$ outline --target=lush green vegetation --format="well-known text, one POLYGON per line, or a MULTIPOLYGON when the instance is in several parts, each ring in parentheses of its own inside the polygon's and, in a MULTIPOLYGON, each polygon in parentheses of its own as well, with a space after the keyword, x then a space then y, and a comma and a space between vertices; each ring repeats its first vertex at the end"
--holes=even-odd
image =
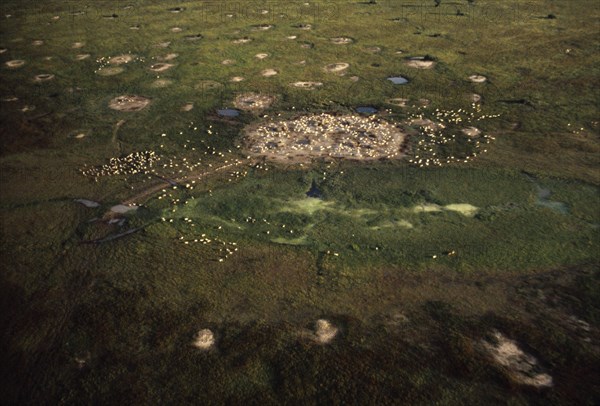
MULTIPOLYGON (((596 376, 600 356, 595 339, 600 318, 600 243, 599 100, 598 9, 593 1, 515 1, 397 2, 393 1, 282 3, 177 2, 8 2, 1 4, 0 57, 0 225, 0 304, 2 403, 10 404, 163 403, 192 404, 594 404, 600 397, 596 376), (375 106, 386 120, 401 122, 420 111, 432 119, 436 110, 470 109, 472 92, 482 95, 482 113, 501 116, 476 124, 494 138, 486 153, 467 163, 419 168, 405 160, 364 163, 338 161, 288 167, 251 161, 227 172, 209 172, 225 161, 246 159, 239 148, 241 128, 261 118, 245 111, 235 119, 217 117, 215 109, 231 106, 235 94, 249 90, 278 96, 266 115, 292 117, 299 112, 352 112, 356 106, 375 106), (147 174, 84 177, 81 172, 132 152, 151 150, 161 157, 155 173, 169 179, 207 171, 190 189, 169 187, 141 199, 142 207, 124 216, 125 224, 109 223, 109 208, 161 181, 147 174), (481 349, 494 328, 522 344, 555 380, 552 388, 536 390, 514 383, 481 349), (108 109, 109 100, 126 93, 152 98, 149 108, 128 113, 108 109), (330 345, 317 345, 304 334, 322 317, 341 329, 330 345), (110 56, 136 54, 120 75, 97 75, 110 56), (216 335, 216 349, 204 353, 191 345, 195 332, 209 327, 216 335), (405 65, 406 57, 426 55, 437 63, 432 70, 416 70, 405 65), (157 74, 147 68, 169 53, 177 53, 171 69, 157 74), (351 64, 344 76, 325 72, 322 67, 339 61, 351 64), (296 89, 288 84, 304 80, 324 82, 317 90, 296 89), (406 76, 411 82, 398 87, 385 79, 392 74, 406 76), (84 244, 139 228, 135 233, 98 244, 84 244), (73 199, 97 200, 102 206, 88 209, 73 199), (54 73, 54 80, 34 83, 35 74, 54 73), (406 108, 388 104, 390 98, 409 98, 406 108), (323 198, 305 197, 314 182, 323 198), (352 44, 333 45, 333 37, 351 37, 352 44), (469 75, 486 75, 486 83, 470 83, 469 75), (5 61, 25 59, 21 68, 8 68, 5 61), (152 84, 159 77, 173 82, 162 89, 152 84), (279 71, 275 77, 260 76, 269 67, 279 71), (261 23, 274 25, 267 31, 256 30, 261 23), (253 41, 236 45, 233 40, 246 37, 253 41), (185 103, 194 103, 192 111, 180 110, 185 103), (432 104, 418 110, 421 98, 432 104)), ((408 138, 408 155, 414 155, 419 136, 408 138)))

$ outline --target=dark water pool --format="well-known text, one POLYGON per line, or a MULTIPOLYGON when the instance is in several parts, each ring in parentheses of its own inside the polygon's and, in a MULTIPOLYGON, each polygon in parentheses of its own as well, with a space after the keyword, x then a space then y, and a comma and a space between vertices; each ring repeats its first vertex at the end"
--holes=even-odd
POLYGON ((392 82, 392 83, 401 85, 404 84, 406 84, 410 81, 406 78, 401 76, 394 76, 392 77, 391 77, 386 78, 392 82))
POLYGON ((357 107, 356 110, 358 113, 371 115, 377 113, 378 110, 376 108, 368 106, 359 106, 361 107, 357 107))
POLYGON ((239 116, 240 112, 240 111, 236 109, 226 108, 224 109, 218 109, 217 112, 218 115, 226 117, 235 117, 239 116))

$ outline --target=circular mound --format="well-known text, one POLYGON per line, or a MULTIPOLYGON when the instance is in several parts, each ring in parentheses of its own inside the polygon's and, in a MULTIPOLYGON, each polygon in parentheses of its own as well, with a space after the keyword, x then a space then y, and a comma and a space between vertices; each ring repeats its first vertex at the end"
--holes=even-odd
POLYGON ((258 53, 260 54, 256 54, 255 57, 260 60, 267 58, 270 55, 267 53, 258 53))
POLYGON ((241 38, 233 40, 232 42, 235 44, 242 44, 247 43, 252 41, 252 39, 250 38, 244 37, 246 38, 241 38))
POLYGON ((292 40, 297 38, 297 36, 295 35, 289 35, 291 36, 287 36, 286 38, 292 40))
POLYGON ((487 77, 486 77, 482 75, 471 75, 470 77, 469 75, 469 80, 474 83, 483 83, 487 81, 487 77))
POLYGON ((222 65, 231 65, 235 63, 235 61, 231 59, 226 59, 221 62, 222 65))
POLYGON ((119 66, 115 66, 117 67, 107 67, 101 68, 96 71, 96 75, 97 74, 101 76, 113 76, 121 73, 124 72, 124 68, 119 66))
POLYGON ((235 83, 240 82, 244 80, 244 78, 239 76, 235 76, 230 79, 230 81, 235 83))
POLYGON ((171 43, 170 41, 164 41, 166 42, 161 42, 157 44, 156 43, 156 47, 165 48, 169 47, 171 43))
POLYGON ((50 74, 44 73, 46 74, 39 74, 34 77, 34 81, 40 83, 38 82, 43 82, 48 81, 54 79, 55 75, 54 74, 50 74))
POLYGON ((392 98, 387 100, 387 103, 397 106, 402 107, 406 107, 409 100, 410 99, 402 98, 392 98))
POLYGON ((471 127, 468 127, 461 130, 463 134, 464 134, 469 137, 476 137, 480 135, 481 134, 481 130, 475 127, 471 127))
POLYGON ((197 332, 194 338, 193 346, 199 349, 204 350, 208 350, 214 346, 215 340, 213 332, 209 329, 202 329, 197 332))
POLYGON ((266 77, 270 77, 274 76, 278 74, 278 71, 274 69, 266 69, 261 72, 262 77, 263 76, 266 77))
POLYGON ((323 85, 323 83, 321 82, 307 81, 300 81, 292 83, 291 84, 291 85, 298 88, 309 89, 314 89, 323 85))
POLYGON ((317 342, 322 344, 326 344, 332 341, 338 333, 338 328, 333 325, 327 320, 323 319, 319 319, 315 324, 315 338, 317 342))
POLYGON ((183 112, 187 112, 191 111, 194 107, 194 103, 190 102, 188 102, 182 106, 180 110, 183 112))
POLYGON ((44 44, 44 41, 42 40, 34 40, 32 43, 33 46, 40 46, 44 44))
POLYGON ((330 114, 323 114, 302 116, 290 120, 270 121, 248 126, 244 131, 243 143, 249 155, 264 158, 268 160, 284 162, 309 162, 314 159, 325 158, 339 158, 357 160, 397 159, 401 157, 401 151, 405 138, 405 132, 398 126, 373 116, 347 115, 337 116, 330 114))
POLYGON ((195 89, 197 90, 201 90, 201 91, 218 89, 220 88, 224 85, 216 81, 210 80, 201 80, 195 85, 195 89))
POLYGON ((471 93, 470 99, 473 103, 477 103, 481 102, 482 98, 482 96, 478 94, 474 93, 472 95, 471 93))
POLYGON ((267 24, 261 24, 252 27, 252 30, 257 31, 265 31, 270 29, 274 27, 273 25, 267 24))
POLYGON ((159 64, 154 64, 149 67, 150 70, 154 72, 162 72, 167 70, 171 68, 176 65, 174 65, 169 63, 157 63, 159 64))
POLYGON ((72 49, 78 49, 84 47, 85 43, 83 42, 74 42, 72 45, 72 49))
POLYGON ((349 63, 341 62, 336 63, 330 64, 325 66, 324 69, 326 72, 337 73, 345 70, 350 66, 349 63))
POLYGON ((125 54, 121 55, 115 56, 108 59, 108 63, 114 65, 118 65, 125 64, 130 62, 134 60, 135 55, 128 54, 125 54))
POLYGON ((178 57, 179 55, 176 53, 171 53, 167 54, 165 56, 157 57, 157 60, 164 62, 170 61, 178 57))
POLYGON ((237 109, 247 111, 259 111, 270 107, 270 105, 275 101, 275 96, 273 96, 255 93, 244 93, 237 96, 234 100, 234 105, 237 109))
POLYGON ((372 53, 378 53, 382 51, 382 48, 378 46, 369 46, 364 48, 365 50, 366 51, 372 53))
POLYGON ((351 38, 347 37, 335 37, 330 39, 330 41, 334 44, 336 44, 340 45, 353 43, 355 41, 351 38))
POLYGON ((130 112, 134 112, 142 110, 150 104, 151 99, 142 96, 132 95, 124 95, 116 97, 109 102, 109 108, 120 111, 130 112))
POLYGON ((75 56, 75 60, 77 61, 81 61, 87 59, 92 55, 89 54, 79 54, 75 56))
POLYGON ((6 62, 5 61, 5 65, 10 68, 17 68, 22 67, 25 63, 25 61, 23 60, 11 60, 6 62))
POLYGON ((413 57, 406 61, 406 65, 409 67, 419 69, 430 69, 434 67, 435 65, 435 61, 428 59, 424 57, 413 57))
POLYGON ((171 32, 176 33, 182 32, 184 30, 180 27, 172 27, 170 30, 171 32))

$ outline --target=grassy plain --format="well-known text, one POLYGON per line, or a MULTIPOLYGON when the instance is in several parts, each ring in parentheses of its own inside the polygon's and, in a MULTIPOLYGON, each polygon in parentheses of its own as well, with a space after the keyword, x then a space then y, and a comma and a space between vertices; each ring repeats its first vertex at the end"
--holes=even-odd
MULTIPOLYGON (((3 404, 154 404, 593 404, 600 400, 598 332, 600 293, 599 255, 600 188, 598 6, 592 1, 443 1, 439 8, 429 1, 325 2, 203 2, 129 1, 27 2, 6 0, 1 5, 0 129, 1 311, 3 404), (423 97, 432 103, 424 111, 468 109, 472 92, 482 95, 482 112, 501 116, 481 123, 481 130, 496 137, 486 153, 471 162, 432 168, 414 167, 405 160, 362 163, 344 161, 320 162, 301 168, 253 162, 240 168, 198 180, 193 189, 169 188, 150 197, 121 227, 100 220, 110 207, 159 181, 142 174, 99 177, 97 183, 80 172, 133 152, 151 150, 162 156, 156 173, 168 178, 187 173, 186 161, 205 171, 228 160, 245 158, 237 148, 242 127, 262 119, 254 112, 224 119, 214 111, 231 106, 236 93, 250 91, 278 96, 266 115, 288 117, 316 112, 352 113, 357 106, 374 106, 389 121, 407 120, 423 97), (486 355, 481 345, 495 328, 523 345, 554 379, 554 387, 539 390, 520 385, 486 355), (317 345, 299 333, 324 317, 341 329, 330 345, 317 345), (131 114, 108 109, 109 100, 125 93, 152 98, 150 107, 131 114), (118 76, 97 75, 109 57, 128 53, 137 56, 118 76), (216 332, 216 349, 203 353, 191 345, 195 333, 204 327, 216 332), (430 71, 406 67, 406 57, 426 55, 437 61, 430 71), (147 68, 169 53, 176 53, 172 68, 159 74, 147 68), (81 243, 142 226, 142 231, 101 244, 81 243), (349 62, 345 76, 324 72, 324 65, 349 62), (318 90, 297 89, 288 84, 304 80, 324 82, 318 90), (98 201, 102 206, 90 209, 72 200, 82 198, 98 201), (313 182, 319 186, 323 199, 305 197, 313 182), (398 87, 385 79, 395 74, 411 81, 398 87), (389 98, 408 98, 408 108, 387 104, 389 98), (488 82, 476 84, 466 79, 473 74, 486 75, 488 82), (55 79, 35 84, 34 75, 52 73, 55 79), (335 45, 330 38, 352 37, 352 44, 335 45), (166 88, 153 87, 156 78, 173 80, 166 88), (26 60, 21 68, 8 68, 5 61, 26 60), (260 76, 267 67, 279 71, 275 77, 260 76), (191 112, 180 111, 185 102, 195 104, 191 112), (241 45, 232 42, 246 36, 253 41, 241 45), (255 30, 261 23, 274 25, 267 31, 255 30), (310 31, 297 28, 297 24, 312 24, 310 31), (91 54, 79 62, 77 54, 91 54)), ((407 140, 413 157, 417 137, 407 140)))

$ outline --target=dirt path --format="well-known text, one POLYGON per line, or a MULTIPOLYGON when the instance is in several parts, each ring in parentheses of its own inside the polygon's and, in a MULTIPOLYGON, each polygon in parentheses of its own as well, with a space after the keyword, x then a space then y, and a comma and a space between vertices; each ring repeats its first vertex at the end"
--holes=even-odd
POLYGON ((182 177, 171 179, 160 177, 163 182, 152 185, 123 201, 122 204, 127 205, 135 204, 139 205, 144 203, 150 197, 154 194, 168 187, 173 187, 173 183, 178 184, 182 184, 189 181, 203 179, 216 174, 244 165, 248 165, 256 162, 256 160, 246 159, 241 159, 212 169, 207 171, 197 172, 199 171, 193 172, 182 177))

